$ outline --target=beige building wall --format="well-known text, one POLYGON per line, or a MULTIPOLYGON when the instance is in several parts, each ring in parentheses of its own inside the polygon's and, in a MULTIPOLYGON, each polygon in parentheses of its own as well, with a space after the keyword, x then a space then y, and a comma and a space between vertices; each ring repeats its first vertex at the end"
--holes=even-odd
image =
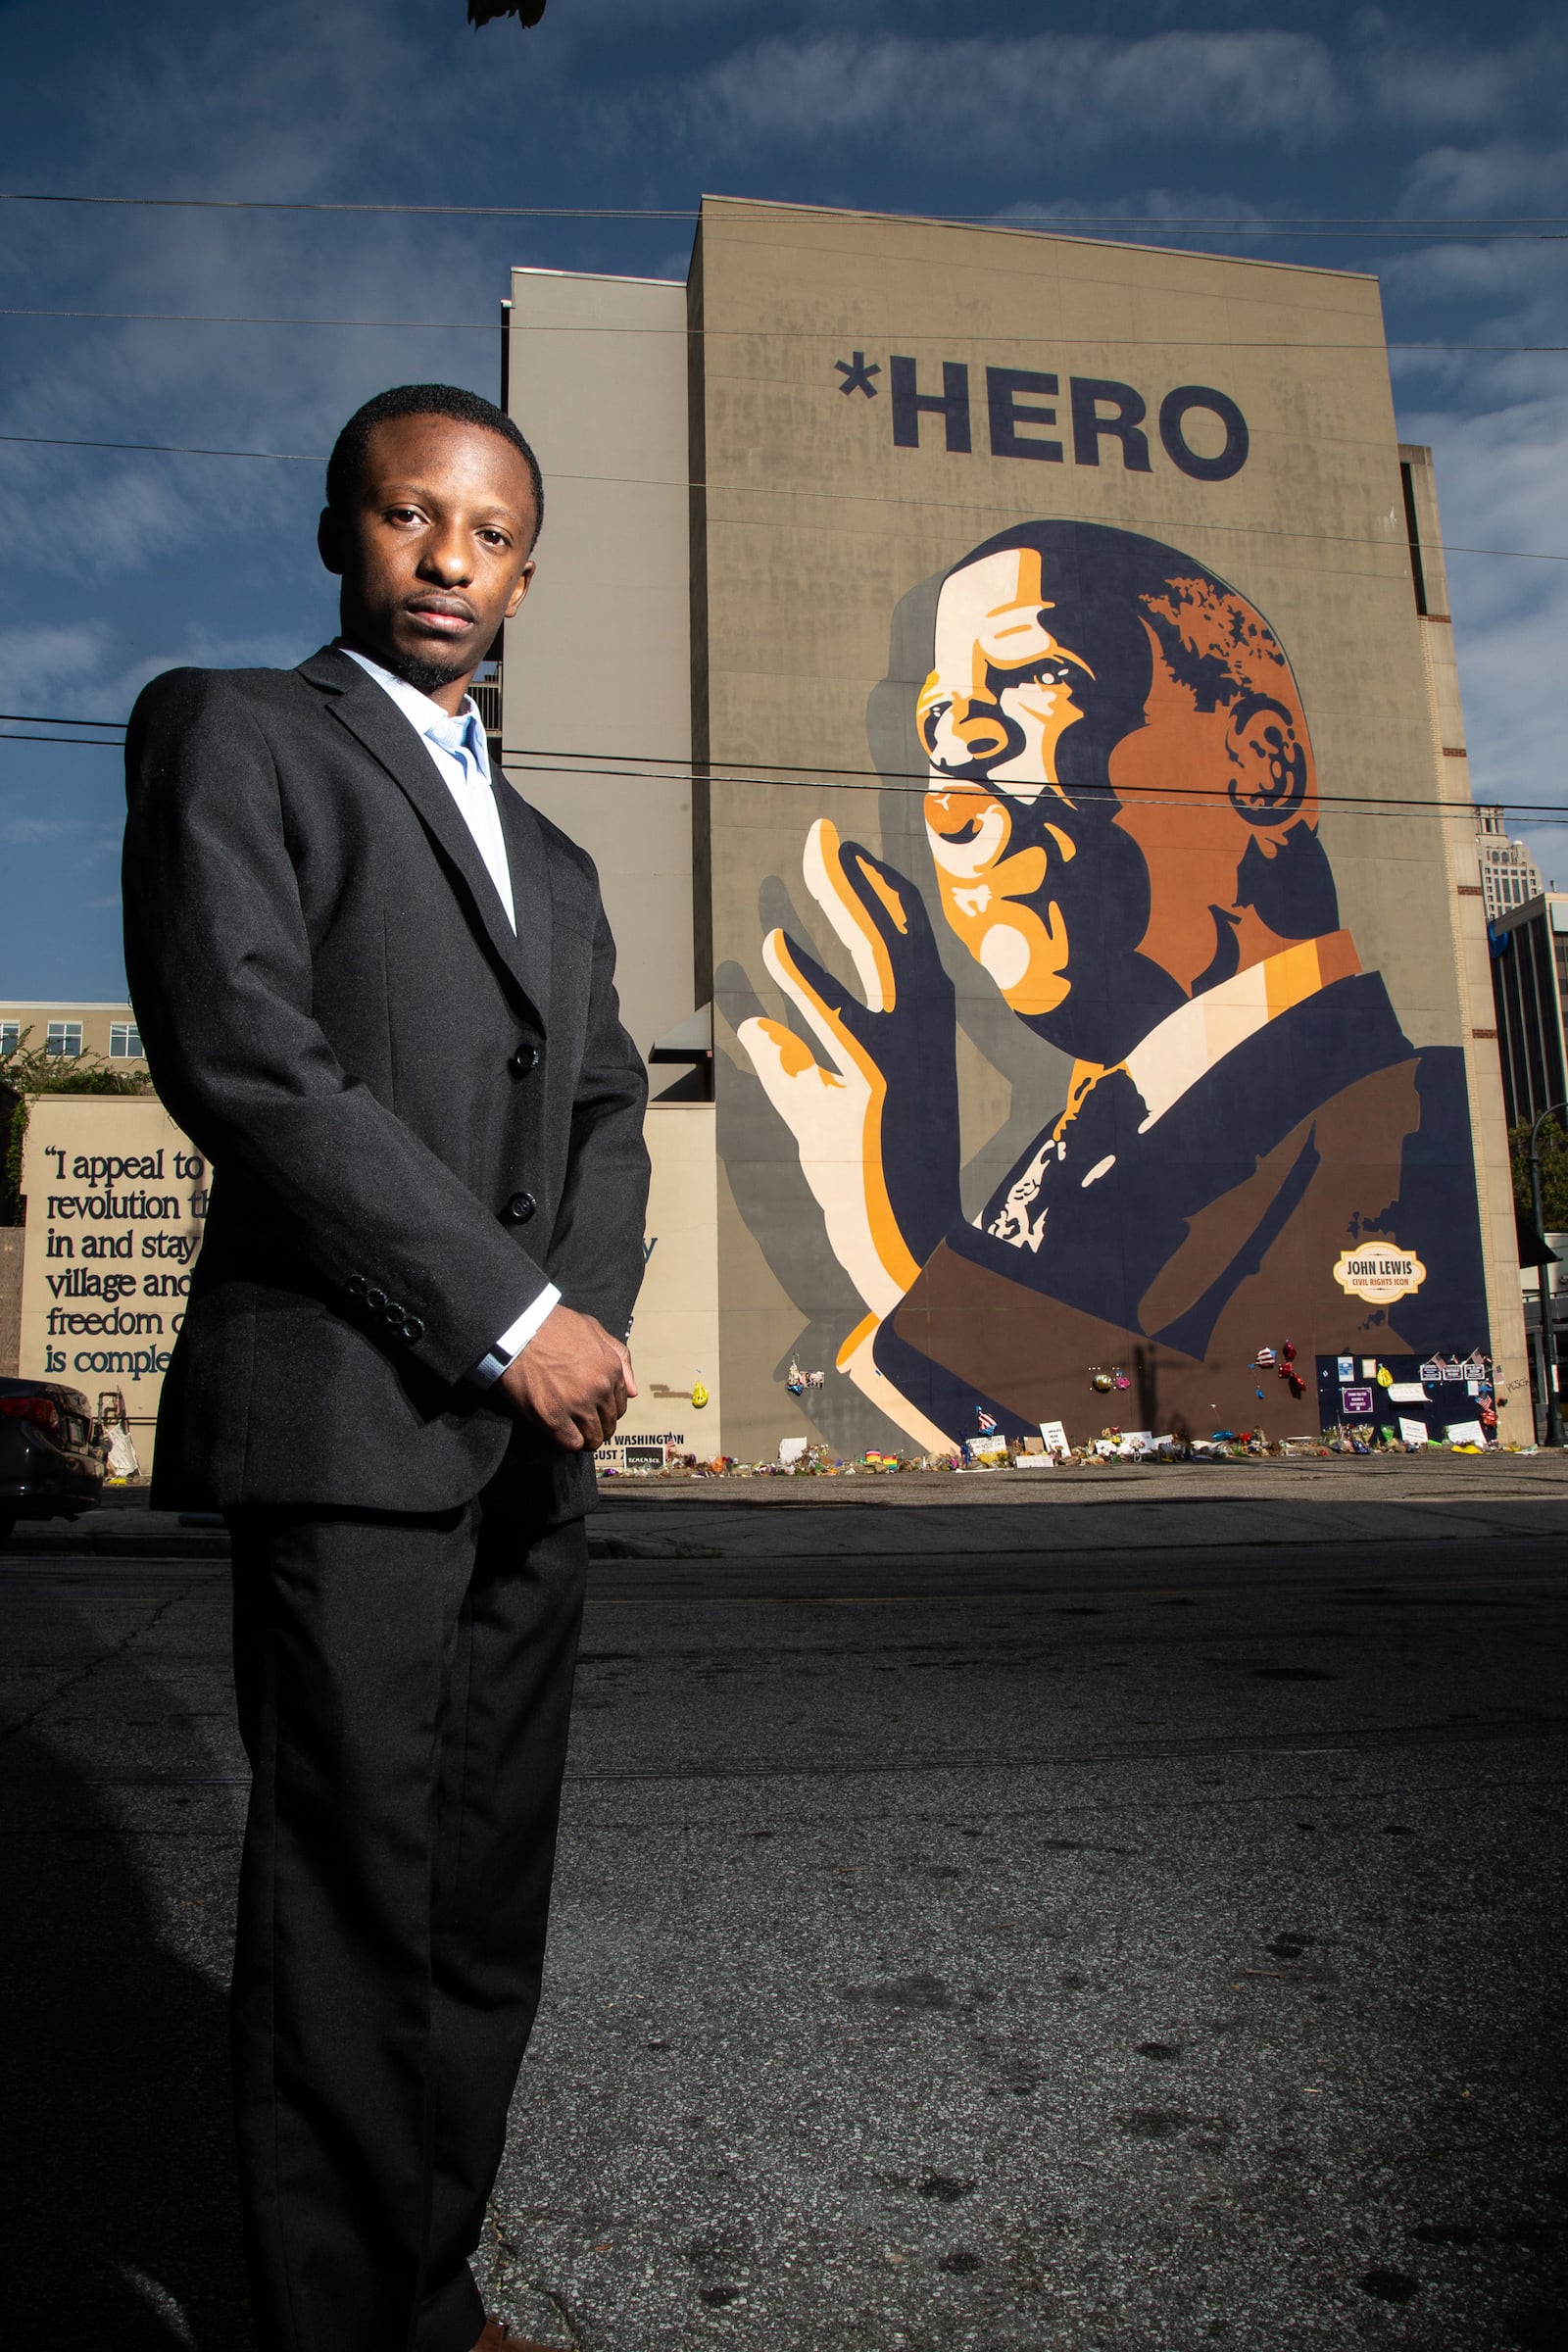
POLYGON ((1505 1436, 1528 1440, 1529 1382, 1509 1152, 1484 896, 1479 876, 1475 805, 1464 727, 1432 451, 1419 445, 1400 445, 1418 569, 1421 637, 1431 712, 1433 772, 1443 822, 1453 903, 1452 951, 1463 1011, 1462 1028, 1483 1232, 1487 1243, 1488 1304, 1500 1382, 1525 1402, 1502 1426, 1505 1436))
POLYGON ((131 1433, 144 1473, 151 1468, 158 1402, 202 1235, 207 1203, 208 1166, 156 1100, 81 1095, 34 1099, 24 1152, 23 1187, 26 1201, 19 1358, 20 1376, 58 1379, 96 1397, 118 1390, 127 1401, 131 1433))
POLYGON ((112 1055, 113 1029, 116 1024, 134 1026, 134 1015, 128 1001, 117 1003, 0 1000, 0 1033, 14 1025, 26 1034, 27 1051, 43 1050, 51 1022, 80 1023, 81 1051, 84 1055, 96 1056, 128 1073, 147 1070, 145 1055, 112 1055))
MULTIPOLYGON (((793 1138, 760 1110, 736 1023, 751 1012, 793 1018, 759 951, 767 925, 784 922, 846 990, 858 976, 802 884, 803 835, 817 814, 897 863, 909 842, 890 838, 867 743, 867 701, 889 670, 889 620, 911 592, 999 531, 1033 518, 1068 517, 1138 532, 1195 557, 1240 590, 1280 633, 1308 715, 1341 920, 1386 982, 1405 1033, 1418 1049, 1464 1046, 1486 1185, 1483 1217, 1503 1379, 1519 1374, 1512 1233, 1502 1209, 1495 1089, 1473 1049, 1485 1003, 1474 995, 1472 911, 1456 893, 1445 836, 1462 763, 1434 756, 1432 663, 1415 604, 1379 290, 1370 276, 1046 235, 705 199, 692 302, 704 348, 700 471, 706 508, 706 581, 699 581, 696 662, 708 685, 712 916, 719 1109, 721 1322, 728 1442, 737 1453, 771 1449, 786 1399, 780 1375, 806 1325, 825 1356, 853 1320, 853 1302, 825 1245, 811 1239, 793 1138), (1167 460, 1154 426, 1165 394, 1193 384, 1218 387, 1243 410, 1251 435, 1248 464, 1228 480, 1197 480, 1167 460), (1098 466, 1075 463, 1067 408, 1069 375, 1128 383, 1148 401, 1149 471, 1126 470, 1110 441, 1098 466), (1056 462, 993 455, 987 433, 986 368, 1054 372, 1061 381, 1055 420, 1056 462), (941 416, 923 415, 918 447, 895 447, 889 427, 891 354, 913 359, 922 395, 942 393, 945 362, 968 365, 971 447, 949 449, 941 416), (874 397, 855 388, 857 355, 876 365, 874 397)), ((1011 1159, 987 1155, 988 1138, 1018 1141, 1018 1104, 1065 1098, 1067 1057, 1006 1047, 968 975, 949 962, 958 984, 966 1215, 973 1216, 1011 1159)), ((1213 455, 1211 418, 1192 422, 1194 454, 1213 455)))
POLYGON ((709 1459, 723 1450, 722 1402, 719 1364, 716 1219, 717 1169, 713 1105, 702 1102, 652 1103, 645 1131, 653 1166, 645 1233, 646 1268, 629 1343, 640 1390, 612 1445, 601 1449, 599 1459, 609 1466, 621 1461, 625 1445, 659 1441, 709 1459), (705 1405, 693 1402, 700 1383, 709 1395, 705 1405))
POLYGON ((24 1240, 24 1227, 0 1228, 0 1377, 18 1376, 21 1328, 21 1304, 24 1240))
POLYGON ((520 270, 513 272, 507 375, 509 411, 535 449, 545 478, 546 512, 535 580, 521 613, 506 630, 502 695, 505 772, 513 785, 597 858, 616 948, 623 1016, 641 1052, 694 1011, 686 293, 681 283, 520 270))

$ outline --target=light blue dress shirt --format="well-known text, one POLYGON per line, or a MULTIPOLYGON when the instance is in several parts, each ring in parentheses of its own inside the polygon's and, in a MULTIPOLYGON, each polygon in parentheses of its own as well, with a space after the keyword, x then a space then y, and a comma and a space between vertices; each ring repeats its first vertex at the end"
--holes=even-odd
MULTIPOLYGON (((448 789, 493 883, 513 931, 516 929, 514 903, 500 812, 491 779, 486 741, 480 715, 471 696, 466 696, 462 710, 455 715, 361 653, 342 645, 337 649, 357 663, 391 699, 418 734, 448 789)), ((562 1298, 558 1288, 549 1285, 499 1340, 467 1378, 479 1386, 491 1386, 527 1344, 562 1298)))

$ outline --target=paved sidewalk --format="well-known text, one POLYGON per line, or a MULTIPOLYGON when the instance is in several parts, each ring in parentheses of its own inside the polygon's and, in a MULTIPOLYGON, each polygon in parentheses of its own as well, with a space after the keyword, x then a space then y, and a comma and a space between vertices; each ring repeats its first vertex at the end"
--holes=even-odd
MULTIPOLYGON (((603 1481, 589 1538, 596 1557, 757 1557, 972 1550, 978 1556, 1034 1549, 1224 1546, 1238 1544, 1381 1541, 1442 1544, 1456 1536, 1568 1535, 1568 1452, 1532 1455, 1368 1457, 1162 1465, 1116 1464, 1098 1469, 899 1474, 829 1478, 611 1479, 603 1481)), ((221 1527, 148 1509, 145 1489, 111 1490, 101 1506, 74 1522, 22 1523, 0 1556, 227 1557, 228 1540, 221 1527)))
MULTIPOLYGON (((1568 1583, 1559 1536, 1505 1532, 1509 1514, 1560 1515, 1559 1498, 1501 1486, 1472 1505, 1391 1496, 1419 1539, 1214 1543, 1210 1518, 1260 1509, 1256 1497, 877 1510, 612 1503, 598 1523, 667 1553, 599 1558, 585 1631, 544 2012, 519 2091, 481 2260, 492 2300, 518 2328, 575 2352, 1559 2352, 1568 2340, 1568 2100, 1563 2062, 1568 1583), (1200 1541, 1124 1541, 1151 1509, 1200 1541)), ((15 2233, 0 2284, 11 2341, 46 2352, 248 2352, 226 2124, 223 1979, 245 1778, 228 1690, 224 1562, 10 1553, 0 1568, 1 2191, 15 2233)), ((1288 1510, 1320 1529, 1375 1500, 1360 1483, 1288 1510)))

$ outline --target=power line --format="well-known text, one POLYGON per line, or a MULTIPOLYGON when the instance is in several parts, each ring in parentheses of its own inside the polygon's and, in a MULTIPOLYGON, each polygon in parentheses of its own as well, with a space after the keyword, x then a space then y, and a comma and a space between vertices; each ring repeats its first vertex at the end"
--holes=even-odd
POLYGON ((0 443, 89 449, 146 454, 163 454, 324 465, 325 457, 297 453, 281 453, 199 447, 190 445, 161 445, 10 433, 0 433, 0 443))
MULTIPOLYGON (((514 773, 599 778, 628 783, 651 781, 822 792, 853 790, 926 794, 944 789, 965 791, 975 780, 934 777, 927 771, 901 771, 864 767, 814 767, 802 774, 802 763, 741 762, 716 770, 700 768, 679 757, 640 753, 620 755, 503 746, 499 757, 503 768, 514 773)), ((1474 821, 1478 810, 1473 801, 1446 803, 1425 796, 1336 794, 1318 791, 1316 806, 1374 813, 1404 811, 1474 821)), ((1116 799, 1146 806, 1194 806, 1228 802, 1226 790, 1117 787, 1116 799)), ((0 722, 124 729, 125 723, 0 712, 0 722)), ((0 743, 19 741, 74 744, 120 751, 124 743, 102 738, 0 733, 0 743)), ((1488 802, 1488 807, 1535 819, 1537 805, 1488 802)), ((1559 805, 1542 804, 1538 811, 1543 817, 1559 805)), ((1104 792, 1091 791, 1085 801, 1105 798, 1104 792)), ((1568 805, 1560 812, 1568 820, 1568 805)))
MULTIPOLYGON (((880 791, 920 798, 934 792, 996 789, 986 779, 939 778, 926 771, 817 767, 802 772, 804 764, 739 763, 744 772, 704 769, 657 755, 627 755, 619 764, 602 764, 605 755, 542 752, 502 747, 501 763, 507 772, 636 782, 661 781, 805 792, 880 791), (636 759, 660 760, 658 766, 638 768, 627 763, 636 759)), ((1403 811, 1475 823, 1479 809, 1473 801, 1447 803, 1431 796, 1338 794, 1319 790, 1315 796, 1316 807, 1379 814, 1403 811)), ((1168 789, 1131 786, 1114 788, 1115 799, 1143 806, 1192 807, 1231 805, 1225 788, 1168 789)), ((1534 805, 1488 802, 1487 807, 1529 816, 1534 805)), ((1109 787, 1088 788, 1081 795, 1086 806, 1111 797, 1109 787)), ((1568 819, 1568 805, 1561 805, 1561 813, 1568 819)))
POLYGON ((701 217, 694 208, 501 206, 367 201, 238 199, 95 194, 0 190, 0 203, 70 205, 110 208, 210 210, 325 214, 562 220, 693 221, 701 217))
MULTIPOLYGON (((554 334, 676 337, 710 341, 722 337, 756 337, 760 330, 751 327, 596 325, 525 320, 451 320, 408 318, 355 318, 270 315, 140 313, 125 311, 0 306, 0 318, 189 325, 198 324, 375 330, 495 333, 509 328, 531 335, 554 334)), ((997 338, 1010 345, 1091 345, 1117 349, 1171 348, 1173 343, 1185 349, 1312 352, 1392 351, 1548 355, 1568 353, 1568 344, 1395 340, 1380 339, 1338 343, 1274 338, 1131 337, 1122 335, 1008 332, 997 338)), ((843 341, 840 327, 769 328, 762 330, 769 341, 804 340, 843 341)), ((934 340, 929 326, 905 330, 884 330, 883 342, 934 340)))
POLYGON ((74 715, 67 717, 33 713, 0 713, 0 721, 42 726, 76 726, 115 729, 122 733, 127 722, 85 718, 74 715))
MULTIPOLYGON (((37 735, 10 733, 0 733, 0 742, 29 742, 62 745, 75 744, 87 748, 123 749, 122 743, 107 741, 101 737, 73 737, 57 735, 37 735)), ((93 724, 101 722, 80 722, 93 724)))
MULTIPOLYGON (((1017 503, 979 500, 938 501, 895 494, 752 482, 718 483, 692 478, 612 476, 560 472, 545 468, 545 482, 587 482, 602 486, 698 490, 708 496, 775 497, 829 499, 839 506, 849 503, 919 508, 923 513, 961 512, 1017 514, 1017 503)), ((1367 547, 1406 555, 1409 543, 1403 537, 1379 538, 1232 522, 1209 517, 1197 524, 1192 517, 1098 516, 1078 519, 1144 531, 1153 528, 1209 529, 1232 535, 1310 541, 1325 544, 1367 547)), ((0 433, 0 442, 19 445, 325 465, 325 457, 318 455, 90 440, 69 437, 0 433)), ((1423 541, 1422 550, 1436 556, 1462 555, 1528 561, 1568 563, 1568 554, 1473 546, 1461 543, 1423 541)))
MULTIPOLYGON (((851 219, 902 220, 974 225, 1027 233, 1066 233, 1092 227, 1146 234, 1200 230, 1231 236, 1261 235, 1425 236, 1434 231, 1557 239, 1568 236, 1568 216, 1476 217, 1285 216, 1244 222, 1229 218, 1095 215, 1001 220, 995 215, 866 214, 861 208, 801 205, 760 198, 738 200, 758 210, 851 219)), ((698 208, 508 206, 329 200, 238 199, 0 190, 0 202, 96 207, 514 220, 698 221, 703 216, 698 208)))

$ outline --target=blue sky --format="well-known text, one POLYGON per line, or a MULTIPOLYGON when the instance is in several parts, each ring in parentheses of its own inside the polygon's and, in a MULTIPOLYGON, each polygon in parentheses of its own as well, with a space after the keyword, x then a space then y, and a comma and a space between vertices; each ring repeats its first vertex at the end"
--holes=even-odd
MULTIPOLYGON (((0 81, 7 91, 5 187, 39 192, 687 210, 704 190, 854 206, 1070 222, 1075 216, 1219 220, 1237 230, 1159 240, 1378 271, 1392 341, 1568 345, 1568 240, 1503 224, 1568 229, 1567 39, 1558 9, 1368 8, 1133 4, 983 12, 942 0, 551 0, 541 28, 467 27, 463 0, 279 0, 262 9, 0 0, 0 81), (1400 221, 1404 233, 1245 235, 1247 224, 1329 217, 1400 221)), ((0 308, 469 322, 458 328, 221 325, 0 317, 0 434, 319 453, 354 405, 387 382, 439 377, 497 392, 496 309, 513 263, 683 275, 691 231, 682 221, 513 221, 0 203, 0 308)), ((0 444, 0 710, 122 718, 143 680, 173 663, 293 662, 332 632, 334 600, 313 553, 320 475, 311 466, 0 444)), ((0 994, 118 996, 120 768, 114 752, 0 744, 0 994)), ((1433 444, 1449 543, 1568 557, 1568 352, 1396 353, 1400 431, 1433 444)), ((1568 806, 1562 750, 1568 562, 1453 556, 1451 589, 1474 776, 1481 797, 1568 806)), ((1523 825, 1546 871, 1568 880, 1568 829, 1523 825)))

